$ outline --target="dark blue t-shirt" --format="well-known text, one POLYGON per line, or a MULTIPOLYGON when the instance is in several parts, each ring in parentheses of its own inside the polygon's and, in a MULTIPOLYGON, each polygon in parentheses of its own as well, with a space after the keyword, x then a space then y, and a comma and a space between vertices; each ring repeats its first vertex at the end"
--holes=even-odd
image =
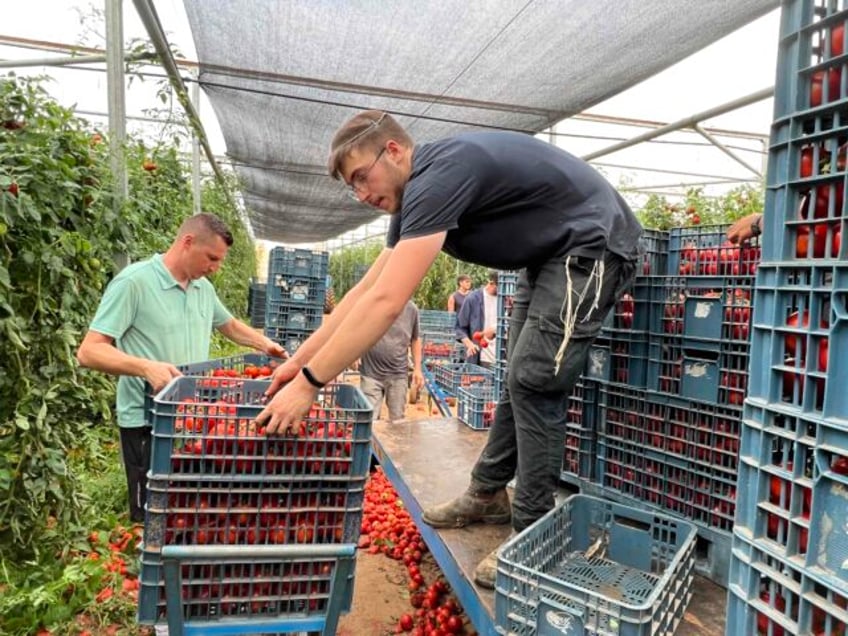
POLYGON ((390 222, 386 245, 393 247, 399 240, 448 231, 443 250, 461 260, 499 269, 515 269, 537 266, 556 256, 576 255, 600 259, 606 249, 626 258, 636 258, 641 227, 626 202, 602 176, 584 161, 546 142, 524 134, 508 132, 474 132, 418 146, 413 151, 411 175, 404 189, 401 211, 390 222))

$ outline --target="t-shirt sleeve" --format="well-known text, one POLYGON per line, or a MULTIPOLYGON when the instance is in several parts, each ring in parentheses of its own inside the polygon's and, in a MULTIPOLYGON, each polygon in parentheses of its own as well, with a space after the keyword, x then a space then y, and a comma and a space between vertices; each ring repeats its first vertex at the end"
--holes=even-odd
POLYGON ((453 229, 458 226, 460 217, 470 206, 477 197, 478 186, 476 181, 463 166, 449 161, 433 162, 423 173, 411 179, 405 190, 400 228, 399 240, 423 236, 453 229))
POLYGON ((394 248, 400 238, 401 220, 401 214, 393 214, 390 220, 386 238, 386 248, 394 248))
POLYGON ((411 319, 412 321, 411 340, 417 340, 419 337, 419 332, 420 328, 419 321, 419 310, 413 306, 411 319))
POLYGON ((135 319, 138 303, 138 291, 132 280, 127 278, 120 278, 114 280, 108 285, 99 305, 95 315, 90 325, 91 330, 110 337, 116 340, 120 339, 132 325, 135 319))
POLYGON ((213 288, 212 290, 214 299, 213 304, 213 327, 217 328, 222 326, 234 318, 232 315, 220 300, 213 288))

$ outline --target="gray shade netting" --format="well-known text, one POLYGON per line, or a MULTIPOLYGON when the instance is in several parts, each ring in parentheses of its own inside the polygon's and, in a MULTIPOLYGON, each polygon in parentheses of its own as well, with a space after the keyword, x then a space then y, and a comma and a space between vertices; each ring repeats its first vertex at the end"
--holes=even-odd
POLYGON ((329 143, 337 127, 357 111, 370 108, 392 111, 419 143, 466 130, 493 128, 538 132, 642 81, 780 5, 776 0, 441 0, 430 2, 403 0, 184 0, 201 67, 200 80, 218 117, 230 157, 244 183, 244 197, 256 237, 291 244, 329 239, 376 218, 376 213, 346 196, 343 184, 328 177, 325 166, 329 143))

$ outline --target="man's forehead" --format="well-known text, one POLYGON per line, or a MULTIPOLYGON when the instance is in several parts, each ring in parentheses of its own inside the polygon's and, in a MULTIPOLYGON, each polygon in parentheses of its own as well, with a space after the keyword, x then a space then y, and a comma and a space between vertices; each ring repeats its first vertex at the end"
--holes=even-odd
POLYGON ((349 180, 352 173, 357 169, 361 167, 367 162, 368 154, 366 150, 360 147, 356 147, 349 150, 341 159, 339 172, 345 180, 349 180))

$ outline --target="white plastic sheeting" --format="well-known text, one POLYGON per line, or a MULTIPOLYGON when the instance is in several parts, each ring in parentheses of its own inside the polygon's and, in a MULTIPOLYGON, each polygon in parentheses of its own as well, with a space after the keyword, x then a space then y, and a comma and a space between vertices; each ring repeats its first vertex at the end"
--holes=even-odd
POLYGON ((334 237, 375 218, 376 213, 346 197, 343 184, 328 177, 325 166, 329 142, 338 125, 360 109, 375 108, 393 112, 419 142, 471 129, 502 128, 535 133, 634 85, 777 7, 775 0, 184 0, 201 66, 200 79, 220 122, 229 154, 243 181, 245 202, 257 238, 289 243, 320 241, 334 237))

